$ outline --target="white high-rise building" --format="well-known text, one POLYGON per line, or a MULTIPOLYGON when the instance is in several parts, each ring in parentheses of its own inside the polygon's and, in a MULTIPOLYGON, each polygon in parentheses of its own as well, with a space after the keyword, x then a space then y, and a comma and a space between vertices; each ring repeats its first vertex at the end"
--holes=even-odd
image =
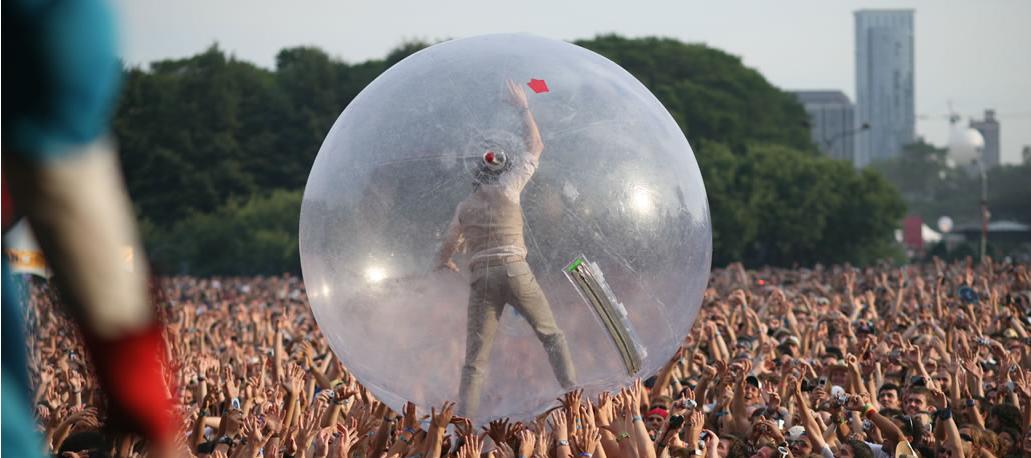
POLYGON ((856 147, 855 164, 860 167, 879 160, 897 156, 903 146, 915 140, 914 57, 914 41, 913 10, 860 10, 855 13, 856 83, 856 125, 869 124, 869 130, 862 135, 855 136, 856 147))

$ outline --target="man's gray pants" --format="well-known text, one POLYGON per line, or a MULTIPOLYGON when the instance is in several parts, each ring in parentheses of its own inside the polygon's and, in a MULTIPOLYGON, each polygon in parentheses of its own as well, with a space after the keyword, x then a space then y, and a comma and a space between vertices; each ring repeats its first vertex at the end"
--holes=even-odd
POLYGON ((465 365, 463 366, 459 396, 459 414, 466 416, 474 416, 478 408, 491 350, 495 339, 501 315, 506 304, 513 306, 526 318, 544 347, 557 380, 565 389, 575 385, 575 371, 564 334, 557 326, 547 299, 525 260, 510 262, 492 261, 473 264, 471 290, 469 299, 465 365))

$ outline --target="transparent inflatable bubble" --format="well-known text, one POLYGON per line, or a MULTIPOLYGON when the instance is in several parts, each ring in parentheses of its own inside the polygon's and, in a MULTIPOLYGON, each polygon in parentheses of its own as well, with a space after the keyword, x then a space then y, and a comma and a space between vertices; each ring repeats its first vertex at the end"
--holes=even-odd
POLYGON ((631 75, 606 58, 569 43, 523 35, 492 35, 445 42, 419 52, 390 68, 363 90, 341 114, 323 143, 308 180, 301 211, 300 250, 305 283, 315 317, 338 357, 381 399, 396 409, 407 399, 426 409, 445 400, 459 400, 459 410, 480 422, 502 416, 524 419, 545 411, 566 388, 577 386, 592 392, 618 388, 636 377, 653 374, 668 360, 694 321, 708 277, 711 255, 711 230, 706 195, 694 154, 676 122, 653 95, 631 75))

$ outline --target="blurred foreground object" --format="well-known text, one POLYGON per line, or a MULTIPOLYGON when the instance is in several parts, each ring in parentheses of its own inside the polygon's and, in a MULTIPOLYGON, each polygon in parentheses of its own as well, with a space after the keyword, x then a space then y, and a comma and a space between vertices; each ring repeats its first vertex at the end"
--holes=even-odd
MULTIPOLYGON (((141 252, 135 226, 112 144, 104 138, 116 96, 121 69, 115 54, 112 18, 104 1, 48 1, 13 0, 3 2, 4 64, 9 70, 4 76, 3 126, 4 228, 8 228, 19 215, 27 217, 70 313, 78 322, 108 400, 107 427, 114 433, 140 433, 160 447, 169 442, 173 427, 167 385, 160 373, 165 355, 161 329, 148 298, 146 269, 125 269, 124 259, 126 243, 134 255, 141 252)), ((9 268, 4 260, 3 336, 5 345, 3 356, 3 453, 9 456, 38 456, 41 450, 34 433, 31 406, 18 402, 30 400, 18 306, 11 293, 9 268)))

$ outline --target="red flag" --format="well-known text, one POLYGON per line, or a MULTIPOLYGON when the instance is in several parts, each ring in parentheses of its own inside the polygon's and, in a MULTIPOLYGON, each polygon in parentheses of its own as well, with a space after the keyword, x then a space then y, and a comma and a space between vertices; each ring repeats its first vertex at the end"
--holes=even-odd
POLYGON ((528 85, 535 93, 540 93, 549 92, 549 88, 544 80, 535 79, 531 79, 528 85))

